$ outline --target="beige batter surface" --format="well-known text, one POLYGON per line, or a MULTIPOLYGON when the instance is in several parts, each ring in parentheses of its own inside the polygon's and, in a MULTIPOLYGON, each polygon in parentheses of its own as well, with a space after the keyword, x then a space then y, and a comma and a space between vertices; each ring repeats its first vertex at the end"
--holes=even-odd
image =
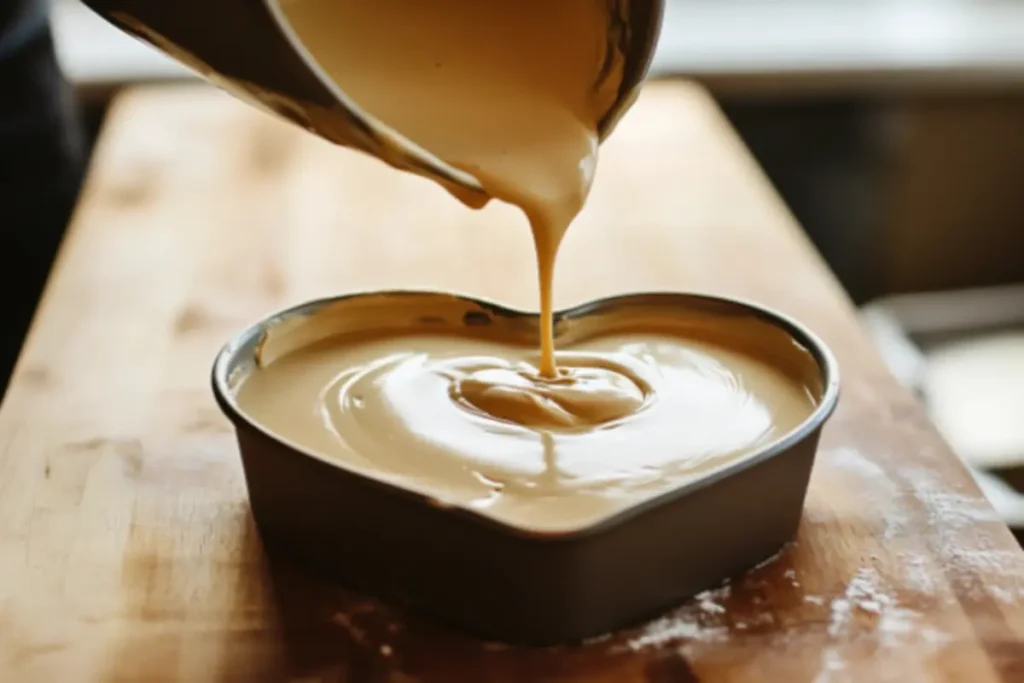
POLYGON ((537 349, 486 338, 453 334, 435 335, 414 332, 404 336, 341 335, 282 355, 251 375, 238 392, 239 405, 252 419, 298 446, 366 474, 430 496, 442 503, 467 507, 517 527, 550 532, 582 528, 767 445, 798 427, 815 409, 814 391, 755 357, 723 346, 667 333, 617 333, 584 340, 559 353, 560 377, 537 381, 537 349))

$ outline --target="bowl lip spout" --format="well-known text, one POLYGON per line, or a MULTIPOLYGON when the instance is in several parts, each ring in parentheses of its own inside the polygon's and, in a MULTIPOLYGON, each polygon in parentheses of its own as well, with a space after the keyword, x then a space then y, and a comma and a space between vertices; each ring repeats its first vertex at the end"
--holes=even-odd
MULTIPOLYGON (((835 410, 840 396, 840 379, 838 362, 829 347, 814 333, 791 317, 758 304, 737 298, 697 293, 667 292, 626 294, 598 299, 555 312, 556 327, 564 322, 597 314, 609 309, 651 306, 725 314, 753 316, 783 331, 811 355, 820 372, 821 392, 814 410, 799 426, 761 450, 728 462, 707 474, 584 526, 566 531, 540 531, 517 526, 458 505, 443 506, 452 514, 509 535, 537 541, 554 542, 575 540, 615 528, 639 514, 695 492, 777 456, 816 436, 835 410)), ((408 300, 434 298, 471 307, 498 318, 528 321, 537 319, 537 314, 505 306, 486 299, 431 290, 388 290, 356 292, 317 299, 286 308, 265 317, 232 336, 216 355, 211 372, 212 388, 217 404, 238 431, 248 430, 274 443, 291 455, 317 461, 368 486, 388 489, 391 493, 409 497, 431 507, 442 505, 428 495, 378 479, 348 467, 343 463, 302 448, 278 436, 247 415, 239 406, 236 398, 237 372, 242 366, 253 367, 259 348, 271 329, 285 321, 308 316, 334 304, 372 297, 381 297, 385 300, 408 300)))

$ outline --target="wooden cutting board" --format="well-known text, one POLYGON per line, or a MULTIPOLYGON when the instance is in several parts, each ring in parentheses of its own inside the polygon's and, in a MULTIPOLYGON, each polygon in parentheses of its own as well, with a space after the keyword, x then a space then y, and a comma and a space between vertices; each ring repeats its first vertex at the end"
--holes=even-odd
POLYGON ((927 421, 920 406, 892 380, 855 321, 852 307, 710 99, 693 85, 653 83, 606 145, 591 201, 567 238, 557 275, 556 294, 562 304, 629 290, 695 290, 746 297, 796 316, 821 334, 837 353, 845 376, 842 406, 826 431, 797 540, 777 560, 650 623, 573 649, 523 650, 479 642, 307 576, 265 556, 252 523, 233 435, 209 394, 208 373, 214 353, 230 334, 268 311, 314 297, 367 288, 440 287, 534 308, 537 292, 528 229, 515 210, 497 205, 472 213, 430 183, 320 141, 204 86, 138 90, 120 97, 107 123, 84 195, 0 416, 0 681, 130 681, 549 682, 960 681, 1013 683, 1024 679, 1024 554, 927 421))

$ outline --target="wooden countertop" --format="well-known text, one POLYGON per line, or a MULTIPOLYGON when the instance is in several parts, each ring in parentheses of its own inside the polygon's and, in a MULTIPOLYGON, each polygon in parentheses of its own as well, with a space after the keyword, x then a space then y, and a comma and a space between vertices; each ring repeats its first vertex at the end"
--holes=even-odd
POLYGON ((207 377, 214 354, 231 333, 271 310, 312 297, 362 288, 430 287, 457 290, 529 307, 535 304, 534 267, 526 223, 508 206, 469 212, 432 184, 327 144, 203 86, 134 90, 117 101, 98 148, 91 175, 0 417, 0 681, 328 681, 397 683, 470 681, 733 682, 959 681, 1012 683, 1024 679, 1024 554, 912 400, 890 376, 859 326, 848 301, 704 91, 688 85, 652 84, 606 146, 591 201, 567 238, 555 285, 562 305, 609 293, 655 289, 708 291, 753 299, 798 317, 822 335, 839 357, 845 378, 841 407, 826 430, 797 540, 775 562, 656 621, 581 647, 530 651, 480 643, 267 561, 253 527, 233 434, 212 400, 207 377))

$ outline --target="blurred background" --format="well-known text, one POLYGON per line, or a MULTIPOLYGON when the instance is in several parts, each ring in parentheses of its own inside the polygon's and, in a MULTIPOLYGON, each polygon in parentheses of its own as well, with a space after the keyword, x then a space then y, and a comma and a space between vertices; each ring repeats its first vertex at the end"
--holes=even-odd
MULTIPOLYGON (((658 75, 686 75, 707 83, 805 228, 857 303, 888 293, 1000 284, 1024 278, 1024 194, 1017 192, 1024 168, 1024 4, 1021 0, 670 0, 653 72, 658 75)), ((193 78, 184 68, 106 24, 75 0, 56 0, 54 26, 61 63, 96 125, 110 96, 118 87, 143 81, 193 78)))
MULTIPOLYGON (((859 307, 868 327, 897 377, 924 400, 935 423, 965 461, 976 467, 987 492, 1013 526, 1024 530, 1024 511, 1010 487, 1024 486, 1024 0, 670 0, 653 75, 693 77, 711 90, 788 205, 859 307)), ((88 118, 90 137, 101 125, 108 100, 122 87, 142 82, 193 79, 184 68, 106 24, 74 0, 56 0, 53 23, 59 59, 88 118)))

